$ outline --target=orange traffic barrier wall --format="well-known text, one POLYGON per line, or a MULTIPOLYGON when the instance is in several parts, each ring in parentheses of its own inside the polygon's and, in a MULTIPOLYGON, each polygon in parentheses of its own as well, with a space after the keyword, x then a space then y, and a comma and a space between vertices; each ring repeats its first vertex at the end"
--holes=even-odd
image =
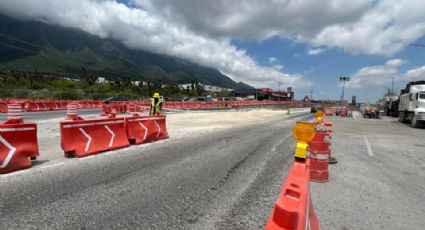
POLYGON ((128 104, 119 102, 121 103, 113 102, 115 103, 106 104, 102 104, 102 110, 101 115, 104 116, 111 115, 122 114, 127 113, 128 108, 128 104))
MULTIPOLYGON (((297 107, 311 106, 314 103, 297 101, 220 101, 216 102, 212 101, 172 101, 165 101, 162 108, 169 109, 200 109, 209 108, 232 107, 257 106, 268 105, 289 105, 297 107)), ((7 102, 14 102, 22 104, 23 108, 30 112, 57 110, 66 110, 68 105, 71 101, 62 100, 37 100, 15 99, 10 98, 8 99, 4 99, 0 101, 0 112, 7 113, 7 102)), ((116 109, 117 113, 125 113, 128 109, 127 107, 129 103, 133 103, 136 107, 136 110, 142 111, 143 110, 137 107, 148 108, 152 102, 148 99, 143 101, 114 101, 109 104, 116 109)), ((79 109, 102 108, 103 101, 87 100, 80 100, 78 101, 73 101, 79 105, 79 109)))
POLYGON ((99 153, 103 151, 118 149, 129 146, 129 143, 126 135, 125 122, 123 118, 112 118, 108 119, 81 120, 69 121, 64 121, 60 122, 61 138, 61 145, 66 157, 82 157, 99 153))
POLYGON ((8 103, 4 101, 0 101, 0 112, 3 113, 7 113, 8 109, 7 104, 8 103))
POLYGON ((36 124, 26 123, 16 123, 9 119, 10 123, 6 123, 0 124, 0 174, 3 174, 23 169, 30 168, 31 164, 30 158, 34 159, 39 156, 39 151, 37 139, 37 128, 36 124))
POLYGON ((325 115, 328 116, 333 116, 335 113, 335 108, 327 107, 325 109, 325 115))
POLYGON ((309 177, 310 177, 309 160, 301 160, 297 159, 294 163, 290 170, 287 178, 279 195, 274 207, 271 215, 265 227, 266 230, 303 230, 307 229, 316 230, 320 229, 319 221, 314 211, 312 200, 310 196, 309 177))
POLYGON ((132 117, 126 117, 125 120, 126 130, 128 138, 131 144, 141 144, 168 138, 168 132, 166 126, 166 116, 134 116, 132 117))

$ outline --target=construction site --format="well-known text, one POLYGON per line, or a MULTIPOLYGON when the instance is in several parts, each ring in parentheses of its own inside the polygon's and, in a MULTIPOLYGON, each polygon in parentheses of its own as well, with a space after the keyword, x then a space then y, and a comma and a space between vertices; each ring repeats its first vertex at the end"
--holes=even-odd
POLYGON ((188 102, 193 108, 182 109, 175 103, 166 106, 166 116, 150 117, 144 107, 127 104, 111 105, 113 114, 106 109, 90 108, 92 103, 68 104, 67 110, 53 110, 24 113, 21 105, 8 104, 9 112, 0 116, 7 121, 0 126, 2 138, 1 198, 1 227, 5 229, 42 228, 130 228, 143 226, 158 229, 297 229, 308 227, 313 229, 420 229, 423 223, 419 217, 425 210, 421 201, 424 197, 425 187, 423 181, 425 170, 420 160, 424 148, 422 136, 425 129, 414 129, 390 117, 379 119, 365 119, 360 112, 333 107, 327 107, 313 114, 308 103, 271 102, 267 104, 251 105, 234 102, 219 110, 212 107, 202 109, 200 103, 188 102), (329 164, 332 158, 337 158, 337 164, 329 164))
POLYGON ((0 4, 0 230, 29 229, 82 229, 235 230, 261 229, 266 230, 425 230, 425 165, 422 161, 425 151, 425 1, 403 1, 381 0, 341 1, 275 0, 253 1, 151 0, 2 0, 0 4))

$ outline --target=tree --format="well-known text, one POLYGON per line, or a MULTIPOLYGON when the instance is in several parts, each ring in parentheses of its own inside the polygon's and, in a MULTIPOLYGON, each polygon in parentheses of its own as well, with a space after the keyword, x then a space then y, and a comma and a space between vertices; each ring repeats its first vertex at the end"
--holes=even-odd
POLYGON ((88 73, 85 67, 82 66, 83 73, 83 77, 86 82, 89 83, 87 84, 91 86, 94 85, 97 81, 97 77, 94 76, 88 73))

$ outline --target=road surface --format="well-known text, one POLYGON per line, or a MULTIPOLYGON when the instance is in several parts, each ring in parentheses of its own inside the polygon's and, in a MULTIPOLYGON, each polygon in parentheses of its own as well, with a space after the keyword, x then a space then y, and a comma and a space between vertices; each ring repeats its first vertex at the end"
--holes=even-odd
MULTIPOLYGON (((129 148, 80 159, 63 159, 37 165, 31 169, 0 177, 0 229, 114 229, 127 228, 150 229, 256 229, 264 227, 293 158, 294 141, 291 132, 296 120, 311 120, 312 116, 306 113, 289 116, 281 116, 265 121, 225 128, 211 129, 179 137, 178 132, 168 140, 129 148)), ((189 126, 195 120, 189 120, 184 125, 189 126)))
POLYGON ((425 221, 424 217, 425 209, 425 165, 424 161, 425 151, 425 128, 417 129, 411 128, 409 124, 400 124, 396 118, 383 117, 382 120, 375 119, 331 118, 326 117, 334 123, 333 131, 332 152, 339 162, 335 165, 330 165, 330 178, 329 183, 320 184, 311 182, 311 192, 315 209, 320 221, 322 229, 336 230, 347 229, 393 229, 414 230, 425 229, 425 221))

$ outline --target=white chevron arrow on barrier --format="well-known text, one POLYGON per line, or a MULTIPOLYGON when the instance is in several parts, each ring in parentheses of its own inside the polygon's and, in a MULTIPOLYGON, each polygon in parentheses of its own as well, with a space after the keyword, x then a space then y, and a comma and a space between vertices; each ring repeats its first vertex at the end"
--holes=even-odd
POLYGON ((107 125, 103 126, 106 128, 111 135, 111 139, 109 145, 110 148, 113 144, 115 136, 115 134, 107 125))
POLYGON ((88 140, 85 148, 85 152, 86 152, 88 151, 92 140, 91 136, 88 135, 83 128, 79 128, 79 129, 88 140))
POLYGON ((0 135, 0 142, 1 142, 10 150, 4 161, 0 167, 0 168, 4 168, 7 167, 7 166, 12 158, 15 152, 16 152, 16 148, 14 147, 6 140, 0 135))
POLYGON ((147 135, 148 131, 148 128, 142 124, 143 123, 139 121, 139 123, 145 130, 143 141, 146 140, 147 135))
POLYGON ((158 132, 156 138, 157 140, 159 137, 161 129, 156 120, 154 120, 154 122, 157 128, 158 128, 158 132))

